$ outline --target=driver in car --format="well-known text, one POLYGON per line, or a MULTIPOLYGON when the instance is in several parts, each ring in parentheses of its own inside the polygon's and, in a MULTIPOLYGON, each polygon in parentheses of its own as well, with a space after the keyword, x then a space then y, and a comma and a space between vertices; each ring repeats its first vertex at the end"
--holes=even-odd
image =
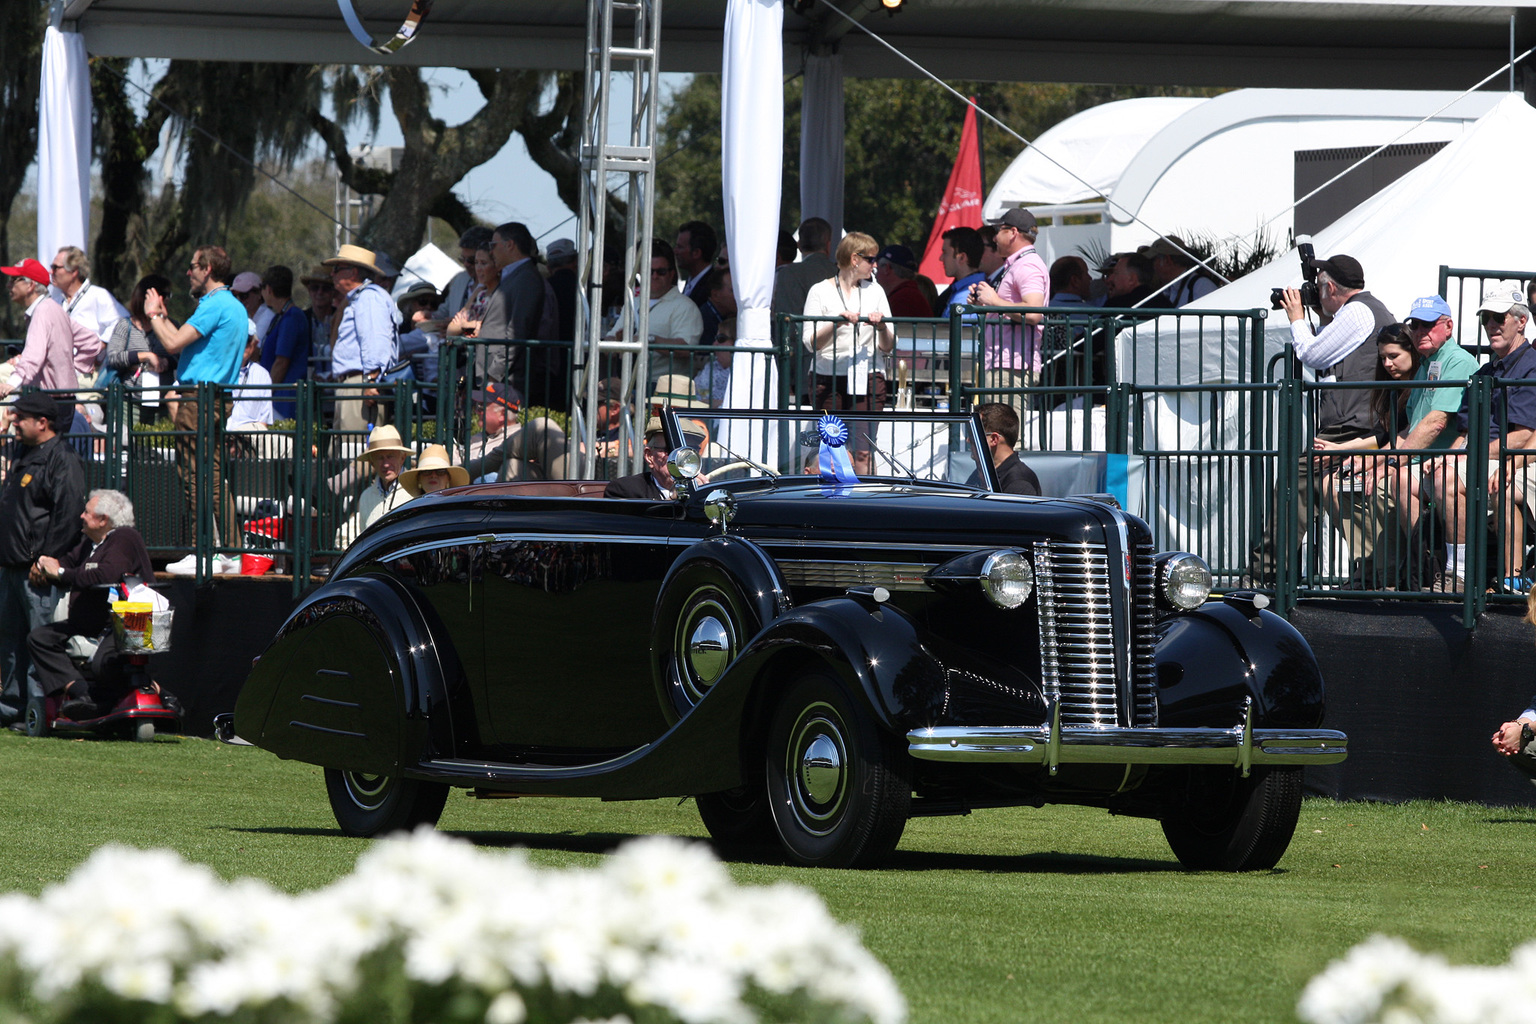
POLYGON ((647 422, 644 434, 644 447, 643 452, 646 470, 640 473, 610 480, 604 491, 604 497, 647 500, 673 500, 676 496, 676 490, 667 468, 669 450, 660 419, 652 416, 647 422))

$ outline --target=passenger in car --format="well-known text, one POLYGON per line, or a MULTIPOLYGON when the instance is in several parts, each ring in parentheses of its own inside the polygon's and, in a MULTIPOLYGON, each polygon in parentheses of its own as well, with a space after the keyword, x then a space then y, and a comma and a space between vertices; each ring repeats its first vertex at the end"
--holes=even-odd
MULTIPOLYGON (((1000 403, 988 403, 978 406, 991 459, 997 475, 999 490, 1003 493, 1039 496, 1041 492, 1038 476, 1020 460, 1015 450, 1018 442, 1020 422, 1017 413, 1011 405, 1000 403)), ((971 482, 980 485, 980 468, 971 482)))

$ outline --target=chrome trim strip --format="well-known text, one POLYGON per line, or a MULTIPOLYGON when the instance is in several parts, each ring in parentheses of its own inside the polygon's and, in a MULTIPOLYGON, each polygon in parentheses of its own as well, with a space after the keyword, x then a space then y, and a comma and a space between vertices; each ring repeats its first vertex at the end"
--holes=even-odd
POLYGON ((303 694, 300 698, 301 701, 309 701, 331 706, 357 709, 361 707, 360 703, 344 701, 320 697, 312 694, 303 694))
MULTIPOLYGON (((867 541, 840 539, 833 541, 821 539, 789 538, 753 540, 765 549, 780 547, 791 548, 824 547, 836 547, 842 549, 861 549, 950 552, 969 552, 989 549, 999 545, 977 544, 949 544, 926 542, 914 542, 909 544, 885 541, 867 541)), ((692 541, 679 541, 684 544, 692 541)))
POLYGON ((348 679, 352 678, 352 674, 349 670, 326 669, 316 669, 316 675, 329 677, 344 678, 348 679))
POLYGON ((584 776, 594 771, 621 766, 650 748, 646 746, 604 761, 576 765, 556 766, 503 762, 492 763, 447 759, 431 759, 422 763, 424 769, 435 769, 464 776, 483 774, 487 780, 533 775, 538 776, 584 776))
POLYGON ((364 733, 325 727, 295 720, 289 723, 290 727, 295 727, 328 734, 362 739, 366 740, 368 736, 364 733))
POLYGON ((1240 768, 1245 765, 1316 765, 1341 763, 1347 756, 1348 736, 1336 730, 1253 729, 1250 720, 1234 728, 1052 729, 1048 726, 1024 727, 936 727, 908 732, 909 754, 915 758, 934 761, 1039 764, 1216 764, 1240 768))
MULTIPOLYGON (((370 560, 377 561, 388 561, 447 547, 466 546, 523 541, 546 543, 596 543, 669 545, 668 537, 641 537, 630 534, 536 533, 521 534, 481 534, 461 536, 412 544, 394 551, 384 551, 370 560)), ((690 538, 686 543, 690 545, 701 538, 690 538)))
POLYGON ((777 562, 780 571, 787 585, 836 589, 845 589, 852 586, 882 586, 890 590, 923 591, 930 589, 924 577, 938 566, 934 563, 866 562, 847 560, 801 560, 787 559, 777 562))

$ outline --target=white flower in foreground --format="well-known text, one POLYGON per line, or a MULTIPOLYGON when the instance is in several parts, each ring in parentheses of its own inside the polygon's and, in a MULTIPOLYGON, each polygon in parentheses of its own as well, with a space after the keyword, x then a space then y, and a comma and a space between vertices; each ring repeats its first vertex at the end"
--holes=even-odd
POLYGON ((1343 959, 1335 961, 1309 982, 1298 1003, 1297 1015, 1310 1024, 1361 1024, 1375 1020, 1385 1000, 1424 967, 1426 958, 1400 939, 1377 935, 1352 948, 1343 959))
MULTIPOLYGON (((684 1024, 757 1024, 756 1012, 743 1000, 766 991, 814 1003, 813 1015, 899 1024, 906 1011, 889 973, 860 945, 856 931, 835 921, 817 896, 797 887, 739 888, 705 846, 670 838, 630 843, 597 869, 553 871, 532 867, 521 852, 485 851, 426 829, 402 840, 377 842, 359 858, 355 872, 322 889, 292 897, 250 878, 226 884, 205 867, 185 863, 169 852, 104 848, 39 898, 0 896, 0 958, 19 969, 33 999, 66 999, 82 986, 97 986, 126 1002, 164 1005, 164 1021, 245 1017, 317 1022, 360 1013, 382 977, 399 990, 402 1011, 415 1012, 447 991, 474 991, 486 1004, 485 1024, 524 1024, 531 994, 554 990, 581 1016, 625 993, 635 1016, 684 1024)), ((0 994, 0 1020, 17 1016, 18 1006, 0 994)), ((622 1013, 604 1024, 630 1024, 622 1013)))

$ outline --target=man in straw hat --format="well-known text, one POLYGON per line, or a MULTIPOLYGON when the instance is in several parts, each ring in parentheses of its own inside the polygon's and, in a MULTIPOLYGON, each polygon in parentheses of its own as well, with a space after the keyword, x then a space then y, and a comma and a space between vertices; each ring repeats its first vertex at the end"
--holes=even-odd
MULTIPOLYGON (((323 262, 331 269, 332 281, 337 291, 345 295, 347 303, 339 322, 332 352, 332 375, 339 383, 356 386, 376 384, 383 371, 395 362, 400 314, 389 294, 374 279, 383 276, 373 252, 356 245, 340 245, 337 255, 323 262)), ((387 412, 370 401, 380 393, 375 386, 362 387, 361 397, 336 401, 334 426, 339 431, 364 431, 368 423, 368 407, 373 405, 376 422, 388 422, 387 412)))
POLYGON ((465 467, 452 464, 445 446, 433 444, 425 448, 415 467, 399 474, 399 484, 412 498, 451 487, 465 486, 469 481, 469 473, 465 467))
POLYGON ((372 469, 374 476, 359 497, 355 513, 338 531, 336 547, 347 548, 364 530, 393 509, 403 504, 413 496, 400 486, 401 472, 412 451, 403 446, 401 436, 396 428, 387 425, 374 428, 370 434, 367 449, 356 460, 359 467, 372 469))

